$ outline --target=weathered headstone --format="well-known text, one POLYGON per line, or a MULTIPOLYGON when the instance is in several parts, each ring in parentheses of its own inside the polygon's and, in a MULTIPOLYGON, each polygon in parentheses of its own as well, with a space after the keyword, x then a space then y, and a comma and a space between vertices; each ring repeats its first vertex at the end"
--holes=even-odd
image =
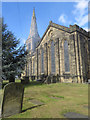
POLYGON ((30 83, 29 82, 29 77, 27 76, 23 76, 23 79, 21 79, 21 83, 26 84, 30 83))
POLYGON ((31 80, 34 81, 35 80, 35 76, 31 76, 31 80))
POLYGON ((34 99, 33 99, 29 101, 36 105, 43 105, 44 103, 38 100, 34 99))
POLYGON ((1 112, 2 100, 3 95, 2 86, 2 78, 0 81, 0 120, 1 120, 1 112))
POLYGON ((52 83, 56 83, 56 76, 52 76, 52 83))
POLYGON ((47 84, 50 84, 51 82, 51 76, 48 76, 47 79, 47 84))
POLYGON ((22 110, 23 97, 24 93, 24 88, 22 84, 18 83, 11 83, 7 84, 4 88, 4 92, 2 106, 2 118, 5 117, 7 117, 21 112, 22 110))
POLYGON ((56 82, 59 82, 59 75, 57 74, 56 78, 56 82))
MULTIPOLYGON (((64 116, 67 118, 73 118, 73 119, 77 118, 79 120, 78 118, 86 118, 88 119, 88 116, 81 114, 73 112, 67 112, 69 113, 65 113, 64 116)), ((86 120, 87 119, 85 119, 85 120, 86 120)))

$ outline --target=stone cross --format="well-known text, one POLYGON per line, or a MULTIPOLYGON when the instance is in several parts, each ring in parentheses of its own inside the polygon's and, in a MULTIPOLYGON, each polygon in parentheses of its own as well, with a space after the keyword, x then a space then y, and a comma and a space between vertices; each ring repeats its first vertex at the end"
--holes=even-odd
POLYGON ((1 112, 2 118, 4 117, 7 117, 21 112, 22 110, 23 97, 24 93, 24 88, 22 84, 20 83, 11 83, 7 84, 4 88, 4 92, 2 104, 2 114, 1 112))

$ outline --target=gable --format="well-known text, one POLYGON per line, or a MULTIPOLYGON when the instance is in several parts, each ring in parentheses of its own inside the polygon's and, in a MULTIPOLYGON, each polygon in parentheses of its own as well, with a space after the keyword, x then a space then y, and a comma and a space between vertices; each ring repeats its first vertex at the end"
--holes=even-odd
POLYGON ((65 36, 69 36, 70 33, 67 32, 60 29, 56 28, 52 26, 48 26, 48 27, 43 36, 38 46, 36 47, 40 47, 42 44, 42 47, 45 43, 49 42, 50 39, 60 38, 65 36))

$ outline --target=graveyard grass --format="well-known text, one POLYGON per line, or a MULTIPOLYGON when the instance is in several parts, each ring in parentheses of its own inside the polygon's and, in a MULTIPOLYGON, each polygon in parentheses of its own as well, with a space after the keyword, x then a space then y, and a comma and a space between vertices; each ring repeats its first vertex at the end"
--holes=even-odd
MULTIPOLYGON (((24 95, 23 104, 22 113, 11 116, 8 118, 64 118, 63 114, 69 112, 74 112, 89 116, 88 115, 88 84, 84 84, 70 83, 60 83, 46 84, 42 84, 38 82, 34 81, 30 83, 27 85, 23 85, 25 86, 24 95), (31 99, 39 100, 39 101, 44 103, 42 106, 33 104, 30 100, 33 100, 31 99), (53 97, 59 98, 57 99, 51 98, 53 97)), ((16 81, 19 82, 21 81, 16 81)))

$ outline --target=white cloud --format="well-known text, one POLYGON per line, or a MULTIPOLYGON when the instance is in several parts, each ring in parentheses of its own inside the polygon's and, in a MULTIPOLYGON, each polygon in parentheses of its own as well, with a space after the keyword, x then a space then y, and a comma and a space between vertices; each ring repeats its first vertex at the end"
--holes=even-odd
POLYGON ((88 22, 88 1, 87 0, 84 0, 77 2, 74 7, 75 8, 74 11, 71 12, 75 15, 75 23, 82 27, 86 25, 88 22))
POLYGON ((77 21, 80 26, 84 26, 87 22, 88 24, 88 15, 84 15, 86 16, 83 16, 83 18, 81 18, 78 20, 77 21))
POLYGON ((66 22, 67 16, 64 14, 63 14, 59 17, 58 21, 59 20, 60 23, 61 21, 64 25, 66 22))
POLYGON ((59 18, 58 17, 58 21, 59 21, 61 25, 62 22, 62 24, 67 26, 71 24, 72 24, 72 22, 68 17, 66 14, 61 14, 59 18))
POLYGON ((27 39, 22 38, 21 40, 21 44, 25 44, 26 40, 27 39))

